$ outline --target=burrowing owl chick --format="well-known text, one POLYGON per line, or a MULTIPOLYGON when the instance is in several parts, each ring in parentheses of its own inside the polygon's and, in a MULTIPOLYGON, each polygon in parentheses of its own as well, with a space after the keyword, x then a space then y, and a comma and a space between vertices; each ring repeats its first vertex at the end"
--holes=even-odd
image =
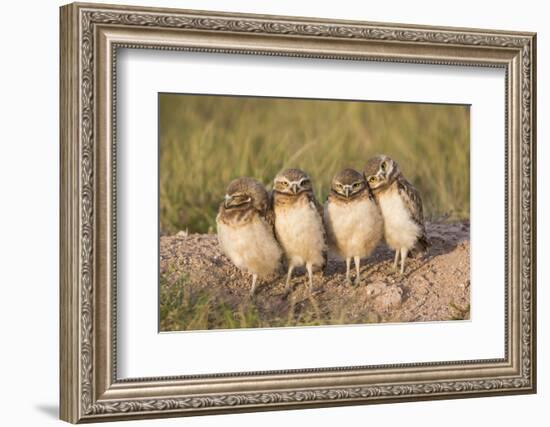
POLYGON ((394 268, 396 268, 400 257, 401 261, 400 273, 404 273, 405 260, 411 250, 425 252, 429 246, 424 224, 423 210, 421 198, 418 192, 405 178, 400 171, 397 163, 389 157, 384 155, 379 155, 369 160, 364 171, 365 178, 380 206, 384 222, 384 234, 386 242, 395 252, 394 268))
POLYGON ((350 283, 350 271, 351 259, 354 259, 356 272, 355 285, 360 284, 360 259, 370 255, 380 241, 383 234, 383 222, 380 209, 371 192, 362 174, 354 169, 346 169, 334 176, 331 185, 331 190, 325 205, 324 215, 328 238, 330 246, 346 261, 346 281, 350 283))
POLYGON ((228 186, 224 200, 220 205, 216 219, 218 238, 221 247, 224 252, 237 267, 252 274, 252 286, 249 293, 253 295, 258 277, 265 278, 275 273, 279 266, 282 255, 282 251, 274 235, 273 222, 273 213, 270 201, 269 195, 263 185, 254 179, 244 177, 233 180, 228 186))
POLYGON ((309 276, 309 289, 312 290, 312 276, 313 268, 323 268, 326 262, 326 247, 324 227, 322 217, 322 208, 315 198, 310 177, 304 171, 297 169, 287 169, 276 176, 274 180, 273 193, 273 203, 275 218, 275 229, 277 238, 282 247, 288 261, 288 270, 286 284, 288 291, 293 268, 305 265, 309 276))

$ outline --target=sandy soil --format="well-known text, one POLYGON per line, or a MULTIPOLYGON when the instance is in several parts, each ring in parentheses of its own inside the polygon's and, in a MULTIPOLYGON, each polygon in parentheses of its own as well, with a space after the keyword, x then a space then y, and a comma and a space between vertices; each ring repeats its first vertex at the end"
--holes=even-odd
MULTIPOLYGON (((314 274, 314 291, 310 295, 306 287, 307 277, 304 270, 295 270, 291 294, 285 292, 285 272, 268 282, 260 282, 253 302, 263 319, 285 316, 291 306, 294 315, 313 308, 326 323, 358 323, 427 321, 468 319, 470 308, 470 263, 469 222, 451 224, 427 223, 427 232, 432 245, 427 255, 417 259, 408 258, 404 276, 392 269, 393 253, 382 243, 370 258, 362 261, 360 286, 355 286, 345 282, 345 264, 331 256, 326 271, 314 274)), ((187 278, 186 285, 194 290, 205 291, 236 309, 248 296, 251 280, 249 275, 241 272, 221 253, 215 235, 201 234, 187 235, 181 232, 173 236, 162 236, 160 243, 160 270, 166 286, 171 286, 183 273, 187 278)))

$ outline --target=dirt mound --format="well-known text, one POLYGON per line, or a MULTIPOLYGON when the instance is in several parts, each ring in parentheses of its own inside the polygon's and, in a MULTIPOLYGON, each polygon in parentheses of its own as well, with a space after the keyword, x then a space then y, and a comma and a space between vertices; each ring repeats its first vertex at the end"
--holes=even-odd
POLYGON ((311 293, 306 289, 307 277, 302 269, 295 270, 290 294, 285 291, 285 272, 269 282, 260 282, 253 299, 248 296, 251 280, 249 275, 238 270, 220 250, 216 235, 179 233, 173 236, 162 236, 160 242, 161 330, 251 327, 268 327, 331 324, 426 321, 468 319, 470 306, 470 263, 469 222, 451 224, 427 223, 427 232, 432 245, 427 255, 421 258, 408 258, 404 276, 393 270, 393 253, 382 243, 370 258, 362 261, 360 286, 345 283, 345 263, 330 256, 327 270, 314 274, 314 289, 311 293))

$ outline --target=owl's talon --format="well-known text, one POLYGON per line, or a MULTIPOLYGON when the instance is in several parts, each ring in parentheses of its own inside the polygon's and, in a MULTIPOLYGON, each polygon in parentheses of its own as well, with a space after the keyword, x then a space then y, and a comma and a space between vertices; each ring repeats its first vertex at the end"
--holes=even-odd
POLYGON ((256 289, 258 276, 255 274, 254 273, 252 281, 252 285, 249 291, 249 297, 252 298, 254 297, 255 291, 256 289))
POLYGON ((396 271, 397 271, 398 267, 399 257, 399 250, 396 250, 395 252, 395 256, 393 264, 393 270, 396 271))

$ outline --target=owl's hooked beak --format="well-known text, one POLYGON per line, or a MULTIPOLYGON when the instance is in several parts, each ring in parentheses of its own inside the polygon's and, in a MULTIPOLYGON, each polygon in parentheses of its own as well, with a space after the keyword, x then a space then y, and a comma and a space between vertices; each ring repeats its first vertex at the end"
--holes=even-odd
POLYGON ((349 198, 350 195, 352 190, 352 186, 350 185, 344 185, 343 188, 344 193, 346 198, 349 198))
POLYGON ((231 205, 232 198, 233 197, 227 194, 224 197, 224 207, 227 208, 231 205))
POLYGON ((299 186, 298 188, 298 183, 294 182, 293 182, 290 187, 291 191, 293 194, 297 194, 298 192, 299 186))

